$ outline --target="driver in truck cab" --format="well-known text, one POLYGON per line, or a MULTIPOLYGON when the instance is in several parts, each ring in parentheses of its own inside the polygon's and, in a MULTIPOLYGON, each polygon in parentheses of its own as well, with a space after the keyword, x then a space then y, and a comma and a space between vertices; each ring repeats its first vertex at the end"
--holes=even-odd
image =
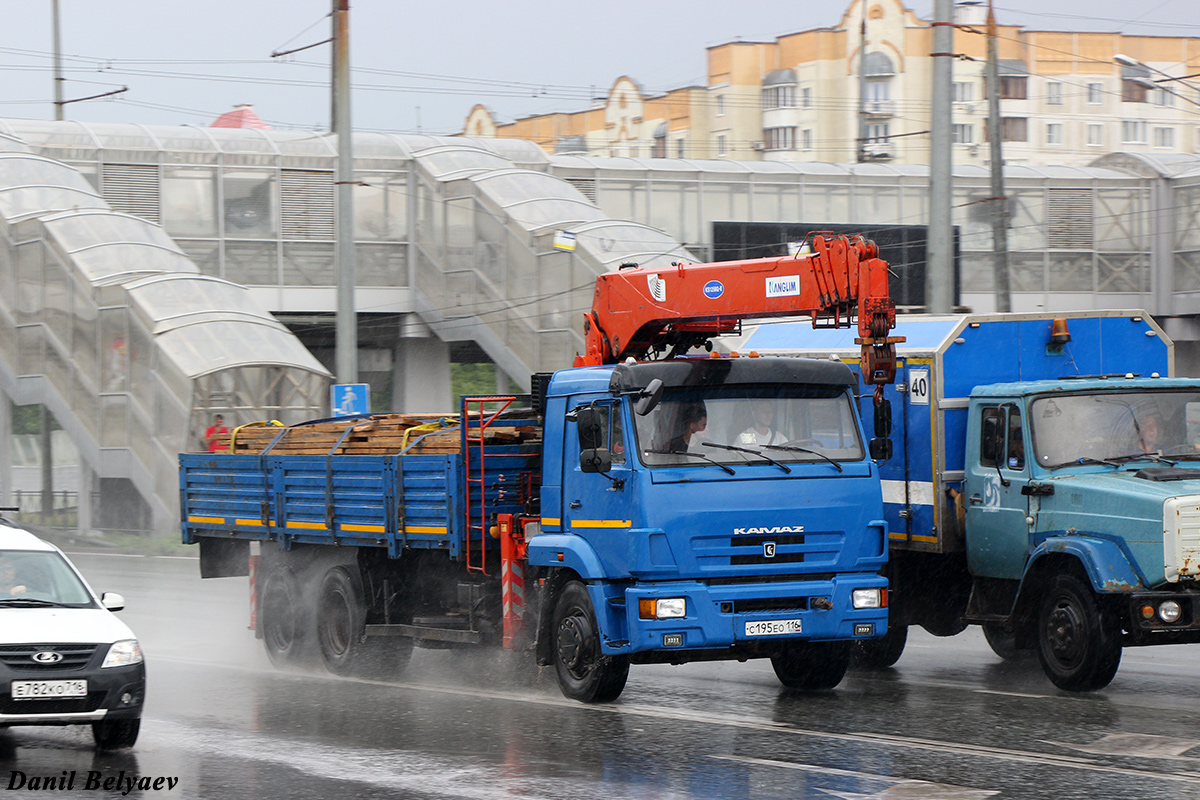
POLYGON ((17 581, 15 565, 11 561, 4 560, 0 562, 0 597, 9 598, 24 595, 28 589, 26 585, 17 581))

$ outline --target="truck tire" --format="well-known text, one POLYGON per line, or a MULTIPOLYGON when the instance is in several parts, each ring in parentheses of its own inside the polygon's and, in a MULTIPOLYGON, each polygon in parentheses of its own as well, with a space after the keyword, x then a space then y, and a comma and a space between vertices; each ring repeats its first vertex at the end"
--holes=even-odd
POLYGON ((603 654, 596 619, 590 598, 584 585, 576 580, 565 585, 556 603, 551 624, 551 643, 552 657, 561 690, 565 697, 587 703, 612 702, 620 695, 626 683, 629 669, 628 656, 603 654))
POLYGON ((1091 587, 1073 575, 1058 575, 1051 582, 1042 599, 1038 620, 1038 654, 1045 673, 1058 688, 1070 691, 1093 691, 1107 686, 1117 671, 1121 657, 1120 624, 1111 614, 1099 606, 1091 587))
POLYGON ((787 647, 771 657, 772 666, 780 682, 788 689, 799 691, 815 691, 832 689, 840 683, 849 667, 852 651, 850 642, 802 642, 787 647))
POLYGON ((269 659, 274 666, 283 667, 297 662, 305 637, 306 627, 298 583, 292 571, 285 566, 277 566, 268 574, 262 590, 259 602, 263 643, 269 659))
POLYGON ((137 740, 140 728, 140 719, 118 719, 114 720, 104 720, 92 723, 92 729, 94 741, 97 748, 105 750, 119 749, 132 747, 137 740))
POLYGON ((316 611, 316 638, 323 662, 330 672, 339 675, 349 675, 354 672, 363 658, 366 649, 363 642, 366 611, 360 579, 343 566, 335 566, 328 570, 321 582, 316 611))
POLYGON ((995 654, 1006 661, 1015 658, 1018 653, 1016 646, 1016 635, 1011 625, 1005 623, 991 622, 984 622, 981 627, 986 641, 995 654))
POLYGON ((855 641, 852 651, 852 664, 867 669, 884 669, 893 666, 901 657, 906 646, 908 625, 894 624, 889 622, 888 632, 882 637, 855 641))

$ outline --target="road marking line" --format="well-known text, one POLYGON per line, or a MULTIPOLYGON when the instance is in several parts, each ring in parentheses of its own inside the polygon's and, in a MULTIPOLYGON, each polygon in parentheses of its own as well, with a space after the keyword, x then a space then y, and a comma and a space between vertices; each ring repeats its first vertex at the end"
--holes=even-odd
POLYGON ((996 690, 980 689, 972 689, 976 693, 1020 698, 1031 699, 1052 699, 1050 695, 1010 692, 996 690))
POLYGON ((840 792, 815 786, 817 791, 847 800, 867 800, 891 798, 919 798, 923 800, 981 800, 999 794, 999 790, 978 789, 950 784, 942 784, 914 779, 910 779, 790 762, 732 755, 711 755, 710 758, 754 765, 775 767, 838 777, 849 777, 857 779, 885 783, 889 785, 884 791, 869 794, 840 792))

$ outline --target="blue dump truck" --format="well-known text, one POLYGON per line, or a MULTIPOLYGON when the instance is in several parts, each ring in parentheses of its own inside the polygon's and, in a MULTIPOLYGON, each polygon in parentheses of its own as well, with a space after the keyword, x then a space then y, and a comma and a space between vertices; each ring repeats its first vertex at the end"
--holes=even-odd
MULTIPOLYGON (((366 417, 281 428, 253 427, 235 431, 227 453, 186 454, 179 457, 183 541, 199 544, 202 577, 253 575, 258 631, 273 662, 291 662, 312 651, 335 673, 399 674, 416 646, 440 648, 488 645, 534 650, 538 665, 554 665, 563 694, 588 703, 613 700, 623 691, 630 664, 769 657, 782 685, 799 690, 833 688, 848 669, 852 644, 887 632, 887 532, 876 455, 887 447, 885 437, 865 438, 858 412, 858 378, 839 360, 671 357, 730 329, 741 311, 726 305, 731 296, 761 313, 823 316, 829 324, 848 324, 856 291, 886 290, 886 266, 865 242, 840 240, 810 256, 708 265, 673 265, 663 272, 629 267, 601 277, 589 322, 588 365, 534 377, 530 404, 522 409, 512 398, 476 398, 449 418, 366 417), (619 327, 640 314, 650 327, 619 327), (662 345, 667 359, 639 361, 662 345)), ((890 301, 876 294, 857 331, 876 386, 891 378, 890 301)))
MULTIPOLYGON (((858 656, 866 665, 891 666, 902 654, 908 625, 921 625, 935 635, 949 636, 978 623, 996 654, 1007 658, 1024 649, 1036 650, 1048 678, 1062 690, 1087 691, 1105 687, 1117 673, 1123 646, 1200 642, 1200 381, 1172 379, 1173 345, 1146 314, 1121 310, 1056 314, 970 315, 900 318, 895 331, 906 338, 897 355, 897 382, 885 390, 895 409, 892 457, 880 465, 890 548, 890 622, 886 636, 860 646, 858 656)), ((771 354, 840 356, 851 362, 858 354, 842 331, 815 331, 790 323, 747 330, 742 346, 771 354)))

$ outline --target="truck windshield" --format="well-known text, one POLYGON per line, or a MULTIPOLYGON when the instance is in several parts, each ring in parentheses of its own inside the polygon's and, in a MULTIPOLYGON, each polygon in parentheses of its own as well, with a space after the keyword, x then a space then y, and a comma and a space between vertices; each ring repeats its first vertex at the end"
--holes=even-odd
POLYGON ((845 387, 814 385, 753 385, 667 389, 654 411, 643 417, 635 416, 636 432, 642 462, 650 466, 696 466, 771 463, 765 456, 778 462, 858 461, 865 457, 852 399, 845 387))
POLYGON ((1038 398, 1031 403, 1029 416, 1032 426, 1036 460, 1042 467, 1056 467, 1081 463, 1114 462, 1166 456, 1173 459, 1200 458, 1200 393, 1192 391, 1143 390, 1129 393, 1111 392, 1082 393, 1038 398))

